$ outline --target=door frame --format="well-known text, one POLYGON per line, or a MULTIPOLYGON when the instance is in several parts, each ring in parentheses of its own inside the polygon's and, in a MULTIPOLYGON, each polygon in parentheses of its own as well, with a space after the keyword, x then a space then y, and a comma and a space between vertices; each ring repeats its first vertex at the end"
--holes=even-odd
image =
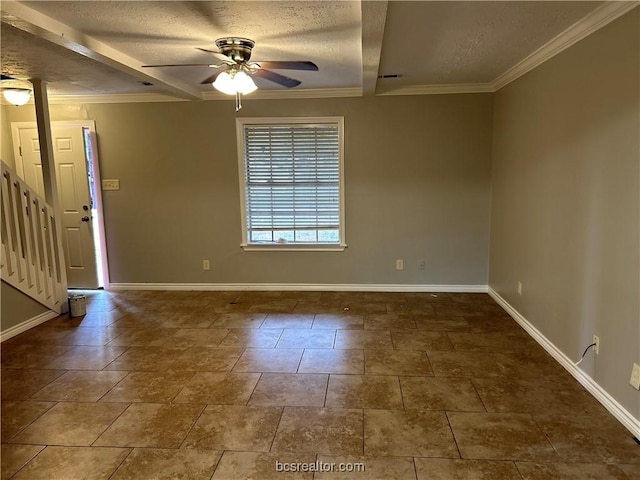
MULTIPOLYGON (((106 244, 106 238, 104 222, 104 215, 102 197, 101 181, 97 143, 97 134, 94 120, 71 120, 69 121, 51 121, 51 127, 52 131, 56 127, 72 127, 87 128, 89 132, 89 136, 93 158, 86 160, 90 161, 94 176, 94 191, 96 195, 96 208, 98 215, 97 223, 98 231, 98 239, 94 239, 94 246, 97 245, 101 252, 102 280, 103 289, 108 290, 110 287, 110 282, 109 267, 106 244)), ((24 179, 24 168, 19 149, 20 143, 20 130, 37 128, 37 123, 35 122, 11 122, 13 148, 14 154, 14 162, 17 174, 24 179)), ((65 269, 66 267, 67 259, 65 259, 65 269)))

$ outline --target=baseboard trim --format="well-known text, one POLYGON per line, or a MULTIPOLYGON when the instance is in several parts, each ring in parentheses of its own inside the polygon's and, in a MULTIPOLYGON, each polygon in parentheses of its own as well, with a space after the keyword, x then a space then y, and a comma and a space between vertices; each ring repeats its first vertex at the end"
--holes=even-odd
POLYGON ((22 322, 19 324, 9 328, 7 330, 0 332, 0 343, 1 343, 9 339, 34 327, 59 316, 59 313, 52 311, 47 311, 22 322))
POLYGON ((585 388, 617 419, 637 438, 640 438, 640 419, 636 418, 620 404, 591 377, 582 370, 565 354, 548 339, 514 308, 494 290, 490 286, 487 293, 538 343, 585 388))
POLYGON ((295 283, 291 284, 279 283, 232 283, 228 284, 216 283, 110 283, 110 290, 145 290, 192 291, 342 291, 365 292, 436 292, 459 293, 487 293, 488 289, 487 285, 430 285, 408 284, 309 284, 295 283))

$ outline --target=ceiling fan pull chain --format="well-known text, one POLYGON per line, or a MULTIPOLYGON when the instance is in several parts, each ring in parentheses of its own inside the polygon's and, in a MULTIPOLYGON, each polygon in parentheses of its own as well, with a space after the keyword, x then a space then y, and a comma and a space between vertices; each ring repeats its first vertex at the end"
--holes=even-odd
POLYGON ((242 109, 241 100, 241 94, 240 92, 236 92, 236 112, 240 111, 242 109))

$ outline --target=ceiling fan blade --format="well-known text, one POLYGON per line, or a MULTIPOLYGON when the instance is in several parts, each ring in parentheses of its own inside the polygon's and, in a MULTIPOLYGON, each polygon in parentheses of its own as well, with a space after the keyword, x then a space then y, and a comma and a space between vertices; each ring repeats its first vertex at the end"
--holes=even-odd
POLYGON ((196 49, 197 49, 204 52, 211 53, 219 54, 221 52, 217 51, 211 50, 199 47, 196 47, 196 49))
POLYGON ((222 65, 217 65, 206 63, 192 63, 188 64, 171 64, 149 65, 143 65, 142 68, 161 67, 175 67, 196 66, 204 66, 214 68, 221 66, 222 65))
POLYGON ((295 87, 301 84, 301 82, 292 78, 284 76, 274 72, 268 70, 262 69, 258 69, 252 74, 265 79, 289 88, 295 87))
POLYGON ((207 49, 199 47, 196 47, 197 50, 199 50, 203 52, 210 53, 216 55, 221 58, 226 60, 230 60, 233 61, 232 59, 220 52, 221 51, 207 49))
POLYGON ((201 82, 201 84, 209 84, 213 83, 219 74, 223 72, 222 71, 218 71, 212 75, 201 82))
POLYGON ((262 68, 273 69, 305 70, 312 71, 318 71, 317 65, 312 62, 308 61, 256 61, 262 68))

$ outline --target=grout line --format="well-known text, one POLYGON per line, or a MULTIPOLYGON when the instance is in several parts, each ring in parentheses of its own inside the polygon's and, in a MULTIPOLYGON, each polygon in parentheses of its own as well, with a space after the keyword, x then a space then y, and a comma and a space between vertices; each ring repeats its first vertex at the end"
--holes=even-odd
POLYGON ((248 406, 251 399, 251 398, 255 392, 256 389, 261 380, 263 375, 264 375, 264 372, 259 372, 259 376, 258 379, 254 385, 254 386, 251 393, 247 399, 247 400, 244 405, 247 406, 248 406))
POLYGON ((563 459, 563 456, 558 451, 555 446, 551 441, 549 437, 545 431, 535 418, 533 414, 527 414, 525 415, 529 416, 531 420, 542 434, 543 434, 548 443, 556 454, 559 459, 563 459))
POLYGON ((363 434, 362 451, 362 455, 364 458, 365 454, 365 450, 366 432, 366 412, 365 408, 362 408, 362 430, 363 434))
MULTIPOLYGON (((261 321, 259 327, 258 325, 257 329, 261 329, 266 320, 268 316, 269 315, 265 314, 264 315, 261 321)), ((249 315, 251 315, 250 313, 249 315)))
POLYGON ((435 371, 433 367, 433 364, 429 356, 428 350, 424 350, 424 353, 430 368, 431 373, 430 377, 435 378, 435 371))
POLYGON ((228 451, 226 450, 222 450, 221 452, 220 450, 220 455, 215 463, 214 467, 211 473, 211 478, 210 476, 209 480, 213 479, 213 477, 222 460, 223 455, 228 451))
POLYGON ((281 407, 281 411, 277 426, 270 445, 268 453, 272 453, 274 443, 278 433, 284 412, 285 406, 281 407))
MULTIPOLYGON (((177 449, 181 449, 189 435, 203 414, 206 409, 208 405, 207 404, 203 404, 201 409, 199 413, 196 417, 189 429, 187 431, 184 437, 177 448, 177 449)), ((191 404, 184 404, 187 405, 193 405, 191 404)))
POLYGON ((299 371, 302 361, 303 358, 307 349, 303 347, 302 352, 302 353, 298 362, 298 364, 294 373, 301 373, 299 371))
MULTIPOLYGON (((135 448, 136 447, 129 447, 129 451, 118 465, 109 476, 107 480, 113 478, 116 473, 124 463, 131 455, 135 448)), ((119 448, 128 448, 126 447, 116 447, 119 448)))
POLYGON ((363 366, 363 371, 362 375, 366 375, 367 373, 366 365, 367 363, 367 358, 366 349, 364 348, 362 348, 363 366))
MULTIPOLYGON (((244 354, 246 350, 246 346, 245 348, 242 348, 242 350, 240 354, 235 361, 227 373, 229 373, 233 372, 234 369, 238 363, 240 359, 244 354)), ((235 347, 221 347, 224 348, 237 348, 235 347)))
POLYGON ((249 347, 245 346, 244 345, 242 352, 238 358, 229 372, 226 373, 243 373, 241 372, 236 372, 235 369, 240 360, 247 352, 248 349, 249 351, 249 347))
MULTIPOLYGON (((316 463, 317 464, 319 460, 319 455, 321 454, 315 453, 314 456, 314 460, 316 463)), ((320 472, 313 472, 312 480, 318 480, 317 475, 320 472)))
POLYGON ((418 479, 417 465, 416 465, 415 461, 415 457, 412 457, 412 461, 414 469, 414 475, 416 480, 418 479))
MULTIPOLYGON (((449 335, 449 333, 461 333, 459 332, 454 332, 446 331, 444 332, 448 340, 451 344, 453 348, 453 350, 451 351, 458 352, 463 352, 465 351, 464 347, 463 349, 458 349, 455 343, 454 343, 449 335)), ((468 323, 468 321, 464 318, 466 317, 461 317, 466 320, 464 321, 468 323)))
MULTIPOLYGON (((129 402, 115 402, 111 404, 115 404, 117 403, 124 404, 128 404, 122 411, 122 412, 115 417, 109 424, 96 438, 96 439, 88 446, 93 447, 95 443, 126 411, 131 407, 133 403, 129 402)), ((117 447, 120 448, 127 448, 125 447, 117 447)), ((107 403, 105 403, 105 405, 110 405, 107 403)))
POLYGON ((463 458, 461 454, 457 439, 456 438, 449 416, 449 412, 448 411, 444 411, 444 413, 452 435, 452 437, 456 446, 457 452, 458 450, 459 458, 461 459, 463 458))
MULTIPOLYGON (((42 448, 32 457, 27 461, 15 472, 8 478, 15 478, 15 476, 19 473, 28 465, 33 461, 44 451, 49 447, 49 445, 43 444, 41 445, 30 445, 33 446, 42 446, 42 448)), ((4 442, 3 445, 5 445, 4 442)))
POLYGON ((113 371, 111 370, 104 370, 112 364, 122 356, 134 348, 138 348, 134 346, 122 346, 116 347, 109 347, 111 348, 124 348, 124 350, 118 355, 114 358, 106 365, 102 368, 98 370, 94 370, 97 371, 113 371))
POLYGON ((57 401, 51 401, 51 402, 43 400, 35 400, 27 399, 26 401, 20 400, 4 400, 1 402, 31 402, 54 403, 47 408, 35 418, 30 422, 18 431, 8 439, 6 438, 2 438, 3 445, 20 434, 28 428, 39 419, 48 412, 60 403, 62 402, 57 401))
POLYGON ((406 410, 407 410, 406 404, 405 402, 404 395, 402 387, 402 384, 400 380, 400 375, 397 376, 398 380, 399 388, 401 396, 401 400, 403 405, 403 409, 406 410))
MULTIPOLYGON (((281 333, 279 334, 277 339, 273 347, 271 348, 276 349, 278 344, 284 333, 284 328, 281 329, 281 333)), ((265 320, 266 322, 266 317, 265 320)))
POLYGON ((518 467, 518 462, 514 460, 513 461, 509 462, 513 464, 520 478, 523 479, 525 478, 523 473, 522 473, 518 467))
MULTIPOLYGON (((170 402, 161 402, 164 403, 173 403, 175 400, 182 392, 186 387, 187 384, 199 373, 201 372, 198 371, 193 371, 192 373, 175 395, 168 401, 170 402)), ((166 371, 164 372, 154 372, 157 373, 166 373, 166 371)), ((148 403, 152 403, 154 402, 150 402, 148 403)))
MULTIPOLYGON (((107 395, 114 389, 122 382, 126 379, 130 377, 132 373, 135 373, 132 371, 125 371, 127 374, 118 381, 111 387, 101 396, 96 400, 95 399, 94 403, 99 403, 101 399, 105 397, 107 395)), ((117 372, 117 370, 112 370, 113 372, 117 372)), ((112 403, 110 402, 102 402, 105 403, 112 403)), ((99 370, 100 372, 104 370, 99 370)), ((113 402, 116 403, 118 402, 113 402)))
POLYGON ((323 408, 326 408, 327 406, 327 402, 329 386, 330 381, 331 377, 332 374, 330 373, 328 374, 327 375, 327 384, 325 390, 325 395, 324 399, 323 408))
POLYGON ((480 394, 476 385, 473 380, 475 379, 471 378, 467 378, 467 379, 471 384, 484 409, 485 409, 485 412, 490 413, 484 401, 484 400, 480 394))

